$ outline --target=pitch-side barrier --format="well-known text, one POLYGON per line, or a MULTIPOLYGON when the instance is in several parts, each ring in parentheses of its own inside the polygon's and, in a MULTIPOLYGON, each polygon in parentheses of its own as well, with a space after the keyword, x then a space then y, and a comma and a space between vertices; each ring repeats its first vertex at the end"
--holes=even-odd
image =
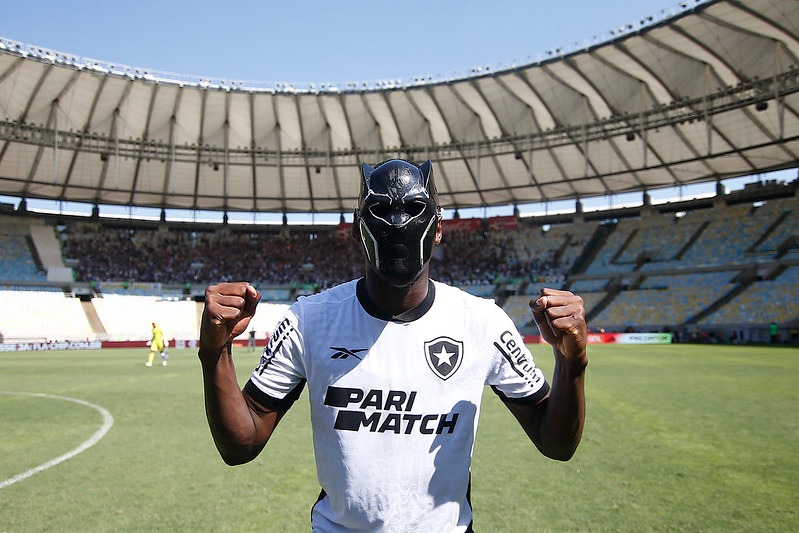
MULTIPOLYGON (((587 340, 589 344, 668 344, 672 343, 672 333, 644 333, 589 333, 587 340)), ((539 335, 528 335, 524 337, 524 341, 529 344, 546 343, 539 335)))
MULTIPOLYGON (((51 341, 38 341, 8 342, 0 343, 0 352, 14 352, 60 350, 95 350, 107 348, 148 348, 145 340, 128 341, 72 340, 53 340, 51 341)), ((588 333, 588 344, 672 344, 672 333, 588 333)), ((169 348, 182 349, 195 349, 199 346, 197 339, 170 339, 169 348)), ((530 344, 541 344, 546 343, 540 335, 525 335, 524 342, 530 344)), ((237 348, 248 347, 247 339, 236 339, 233 343, 237 348)), ((255 345, 260 348, 268 342, 264 339, 258 339, 255 345)))

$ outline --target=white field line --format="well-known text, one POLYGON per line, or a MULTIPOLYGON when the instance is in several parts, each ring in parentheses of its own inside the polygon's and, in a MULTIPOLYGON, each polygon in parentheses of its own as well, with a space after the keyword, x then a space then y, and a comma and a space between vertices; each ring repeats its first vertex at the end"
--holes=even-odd
POLYGON ((99 412, 103 419, 103 423, 100 429, 96 432, 90 438, 74 449, 62 455, 33 468, 27 471, 0 482, 0 489, 4 488, 25 479, 59 464, 79 454, 99 442, 111 428, 114 422, 113 416, 104 408, 86 401, 68 397, 41 393, 13 392, 8 392, 0 391, 0 394, 11 395, 19 395, 39 397, 69 401, 89 407, 99 412))

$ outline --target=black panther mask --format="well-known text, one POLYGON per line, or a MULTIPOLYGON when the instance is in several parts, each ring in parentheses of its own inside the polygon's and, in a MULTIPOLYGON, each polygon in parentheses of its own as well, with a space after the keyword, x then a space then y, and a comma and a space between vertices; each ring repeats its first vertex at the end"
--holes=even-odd
POLYGON ((362 178, 359 206, 356 212, 361 239, 368 262, 381 277, 392 285, 402 287, 412 284, 419 276, 425 264, 430 260, 440 215, 432 172, 432 163, 428 160, 418 166, 403 160, 389 160, 375 167, 363 163, 361 169, 362 178))

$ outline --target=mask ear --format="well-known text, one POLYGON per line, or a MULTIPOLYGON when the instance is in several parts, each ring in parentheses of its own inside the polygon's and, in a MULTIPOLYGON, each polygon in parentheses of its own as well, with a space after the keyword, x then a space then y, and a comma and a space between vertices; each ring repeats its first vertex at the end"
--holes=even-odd
POLYGON ((431 160, 427 160, 419 166, 425 184, 425 188, 430 191, 431 196, 436 192, 433 190, 431 190, 432 164, 431 160))
POLYGON ((371 176, 375 169, 375 168, 371 166, 367 163, 363 162, 361 167, 361 171, 362 177, 366 180, 370 179, 371 176))
MULTIPOLYGON (((368 191, 370 180, 372 175, 375 170, 375 168, 371 166, 367 163, 363 162, 361 166, 362 188, 362 192, 368 191)), ((363 193, 361 196, 364 197, 363 193)))
POLYGON ((437 207, 437 213, 440 219, 440 213, 438 213, 439 199, 438 194, 433 175, 433 169, 431 160, 427 160, 418 167, 422 175, 426 190, 430 198, 434 200, 437 207))

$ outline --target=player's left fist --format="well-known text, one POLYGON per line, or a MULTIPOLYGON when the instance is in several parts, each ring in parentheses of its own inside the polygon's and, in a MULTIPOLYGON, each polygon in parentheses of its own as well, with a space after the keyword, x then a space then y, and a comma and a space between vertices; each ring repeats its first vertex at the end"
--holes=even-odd
POLYGON ((587 330, 584 305, 582 298, 569 291, 543 288, 539 297, 531 300, 529 304, 535 321, 541 334, 545 341, 554 347, 559 354, 574 363, 581 364, 587 364, 586 348, 587 336, 587 330))

